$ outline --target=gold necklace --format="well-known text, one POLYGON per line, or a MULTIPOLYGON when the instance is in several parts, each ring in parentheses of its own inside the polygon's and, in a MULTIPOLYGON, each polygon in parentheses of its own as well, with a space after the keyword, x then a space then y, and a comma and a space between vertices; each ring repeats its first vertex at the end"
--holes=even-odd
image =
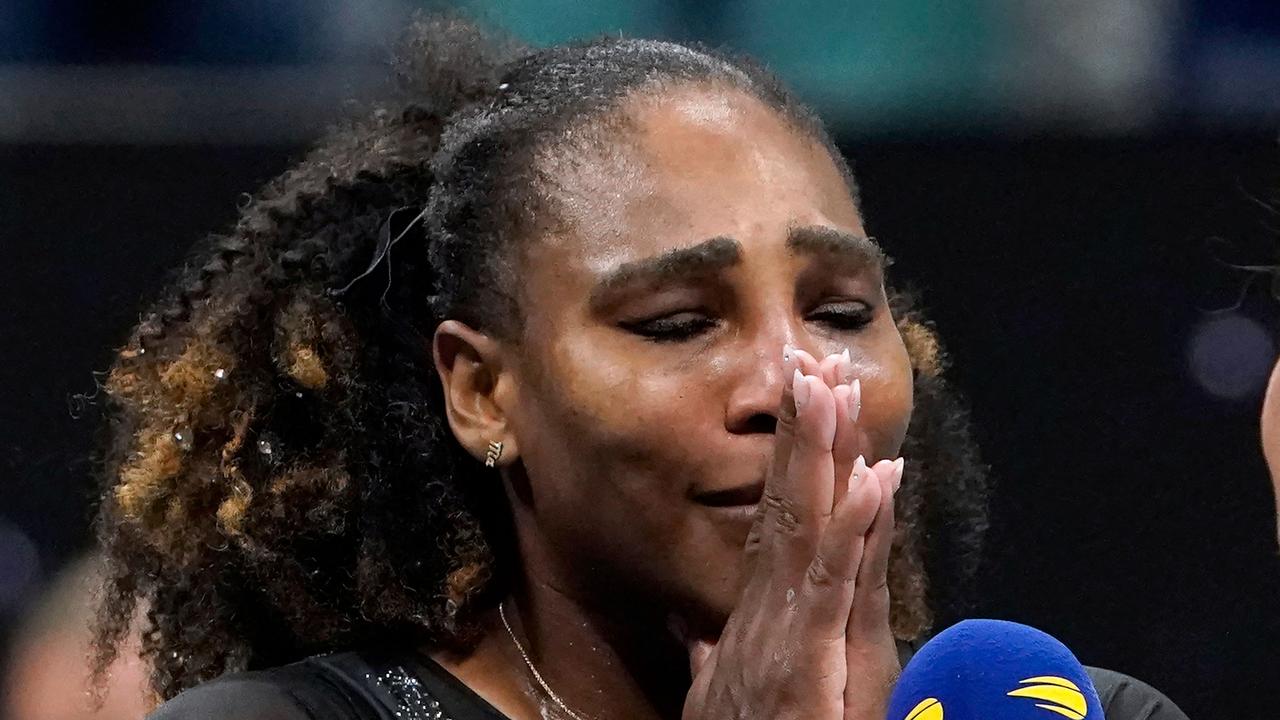
POLYGON ((570 709, 550 687, 542 677, 534 665, 529 655, 515 634, 505 615, 505 600, 499 604, 500 616, 508 634, 518 650, 535 679, 547 695, 553 701, 574 720, 585 720, 582 716, 570 709))

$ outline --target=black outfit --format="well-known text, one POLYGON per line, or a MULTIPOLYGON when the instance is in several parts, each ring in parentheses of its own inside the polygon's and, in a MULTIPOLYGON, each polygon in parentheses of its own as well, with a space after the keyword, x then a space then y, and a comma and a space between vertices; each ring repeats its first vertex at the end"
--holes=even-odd
MULTIPOLYGON (((508 720, 505 716, 429 657, 415 652, 347 652, 313 657, 274 669, 230 674, 186 691, 159 707, 147 720, 508 720)), ((1124 674, 1088 667, 1089 674, 1097 688, 1107 720, 1187 720, 1186 715, 1157 690, 1124 674)), ((900 649, 904 664, 914 651, 903 644, 900 649)))

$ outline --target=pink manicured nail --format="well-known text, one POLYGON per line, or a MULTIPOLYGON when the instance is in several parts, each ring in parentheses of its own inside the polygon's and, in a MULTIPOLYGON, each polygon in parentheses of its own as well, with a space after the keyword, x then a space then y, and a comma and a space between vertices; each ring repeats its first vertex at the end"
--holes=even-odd
POLYGON ((817 367, 819 363, 814 357, 804 350, 796 346, 792 346, 792 362, 795 367, 804 369, 817 367))
POLYGON ((846 347, 841 354, 841 359, 838 366, 838 373, 839 379, 842 384, 849 384, 853 379, 853 367, 849 350, 846 347))
POLYGON ((893 491, 896 494, 901 485, 905 467, 905 461, 901 456, 893 462, 893 479, 892 483, 893 491))
POLYGON ((798 414, 810 398, 811 389, 805 379, 805 377, 798 368, 794 370, 793 379, 793 396, 795 408, 798 414))
POLYGON ((861 388, 859 379, 854 379, 851 386, 851 391, 848 400, 848 417, 851 422, 857 422, 860 413, 861 405, 861 388))
POLYGON ((846 490, 847 494, 862 483, 867 474, 867 466, 864 456, 860 454, 856 459, 853 468, 846 490))

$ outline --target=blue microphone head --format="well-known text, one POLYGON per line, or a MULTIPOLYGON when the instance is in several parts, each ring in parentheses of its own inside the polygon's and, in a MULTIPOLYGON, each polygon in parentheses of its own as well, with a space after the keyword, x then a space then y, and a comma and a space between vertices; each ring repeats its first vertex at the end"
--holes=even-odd
POLYGON ((1046 633, 1018 623, 995 620, 965 620, 943 631, 923 646, 905 668, 890 699, 887 720, 1104 720, 1098 694, 1082 665, 1063 644, 1046 633))

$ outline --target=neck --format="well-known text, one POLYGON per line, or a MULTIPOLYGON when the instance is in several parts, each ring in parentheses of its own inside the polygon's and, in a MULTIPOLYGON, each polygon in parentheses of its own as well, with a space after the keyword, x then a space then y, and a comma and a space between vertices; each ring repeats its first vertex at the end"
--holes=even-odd
MULTIPOLYGON (((690 683, 687 655, 666 628, 664 616, 620 603, 607 603, 607 614, 545 580, 530 578, 503 602, 511 629, 544 682, 567 707, 584 720, 622 719, 651 720, 679 718, 690 683)), ((464 658, 437 653, 433 657, 493 705, 514 720, 570 717, 537 682, 495 608, 484 616, 484 636, 475 650, 464 658)))
POLYGON ((689 686, 687 657, 666 628, 664 616, 618 603, 606 603, 607 613, 593 608, 548 584, 534 584, 527 596, 519 597, 507 609, 512 628, 545 682, 573 711, 587 720, 613 718, 678 718, 689 686))

